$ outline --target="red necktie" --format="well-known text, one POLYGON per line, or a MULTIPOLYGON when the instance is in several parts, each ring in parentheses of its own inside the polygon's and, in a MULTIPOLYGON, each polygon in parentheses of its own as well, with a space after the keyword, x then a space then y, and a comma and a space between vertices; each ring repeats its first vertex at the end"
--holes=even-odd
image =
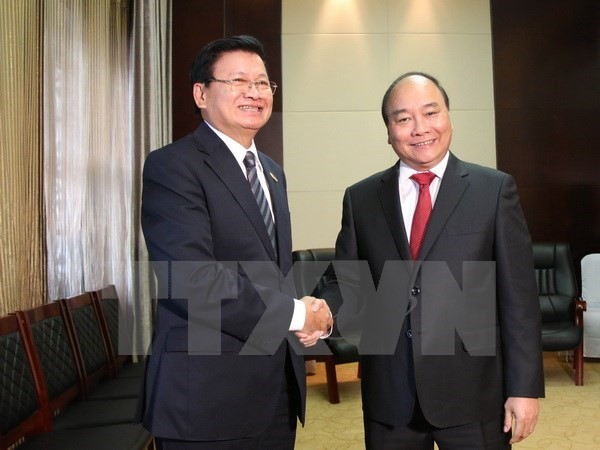
POLYGON ((410 248, 412 259, 416 260, 418 256, 425 234, 432 209, 432 205, 429 187, 436 175, 431 172, 414 173, 410 178, 419 184, 419 194, 412 223, 410 241, 410 248))

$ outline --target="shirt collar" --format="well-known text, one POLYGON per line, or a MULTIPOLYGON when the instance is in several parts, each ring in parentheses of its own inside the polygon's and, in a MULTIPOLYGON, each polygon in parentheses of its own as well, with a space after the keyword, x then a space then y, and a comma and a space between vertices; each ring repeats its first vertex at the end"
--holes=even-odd
MULTIPOLYGON (((402 183, 408 179, 414 174, 420 172, 412 168, 407 165, 402 161, 400 161, 399 172, 399 182, 402 183)), ((441 180, 446 169, 449 159, 450 151, 447 152, 443 159, 435 166, 428 171, 432 172, 441 180)))
POLYGON ((253 139, 250 148, 245 148, 244 146, 227 135, 223 133, 215 128, 210 124, 206 122, 210 129, 212 129, 217 135, 225 144, 238 162, 243 168, 243 161, 245 157, 247 152, 250 151, 254 154, 257 167, 262 171, 262 166, 260 162, 254 140, 253 139))

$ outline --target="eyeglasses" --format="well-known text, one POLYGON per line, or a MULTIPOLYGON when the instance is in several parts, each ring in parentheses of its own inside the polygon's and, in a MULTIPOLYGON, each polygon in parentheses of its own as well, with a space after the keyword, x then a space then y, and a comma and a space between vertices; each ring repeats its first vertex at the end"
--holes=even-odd
POLYGON ((251 81, 241 78, 237 78, 229 80, 225 80, 213 78, 211 78, 207 81, 213 81, 228 84, 232 92, 238 92, 236 93, 246 92, 255 87, 258 92, 262 95, 274 95, 277 88, 277 84, 275 82, 262 80, 260 81, 251 81))

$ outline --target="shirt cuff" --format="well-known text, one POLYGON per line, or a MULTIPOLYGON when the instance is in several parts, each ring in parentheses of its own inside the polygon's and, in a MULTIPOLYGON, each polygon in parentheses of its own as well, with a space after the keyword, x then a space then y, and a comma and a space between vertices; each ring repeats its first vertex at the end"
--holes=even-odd
MULTIPOLYGON (((328 338, 332 335, 333 331, 333 326, 331 326, 326 334, 323 334, 320 338, 320 339, 324 339, 328 338)), ((330 316, 333 317, 331 313, 330 311, 330 316)))
POLYGON ((294 299, 294 309, 293 314, 289 328, 289 331, 298 331, 303 329, 306 318, 306 310, 304 302, 300 300, 294 299))

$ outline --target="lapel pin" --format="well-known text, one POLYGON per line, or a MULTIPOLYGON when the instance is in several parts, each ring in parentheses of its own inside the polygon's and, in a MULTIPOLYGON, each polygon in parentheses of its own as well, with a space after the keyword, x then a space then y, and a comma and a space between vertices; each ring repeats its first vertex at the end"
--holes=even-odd
POLYGON ((278 180, 276 176, 271 172, 269 172, 269 174, 274 181, 277 182, 278 182, 278 180))

